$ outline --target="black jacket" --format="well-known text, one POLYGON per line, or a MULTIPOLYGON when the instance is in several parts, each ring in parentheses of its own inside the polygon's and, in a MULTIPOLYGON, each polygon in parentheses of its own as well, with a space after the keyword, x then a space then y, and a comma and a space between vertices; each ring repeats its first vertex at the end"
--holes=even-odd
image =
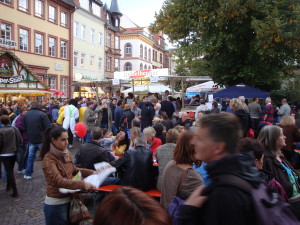
POLYGON ((147 127, 150 126, 152 126, 152 121, 155 114, 155 110, 152 104, 153 103, 147 102, 143 105, 143 106, 141 110, 141 126, 142 130, 147 127))
POLYGON ((252 120, 249 113, 244 110, 245 109, 242 109, 234 111, 234 114, 238 117, 243 130, 243 135, 245 138, 246 134, 250 128, 254 129, 253 121, 252 120))
POLYGON ((78 161, 81 168, 92 169, 90 170, 95 170, 94 165, 96 163, 105 162, 109 162, 107 154, 107 152, 100 144, 95 141, 91 141, 81 146, 80 155, 78 161))
MULTIPOLYGON (((180 207, 181 223, 183 225, 256 225, 255 218, 255 214, 250 194, 234 186, 228 185, 218 185, 209 193, 208 198, 201 208, 184 205, 180 207)), ((235 155, 229 155, 219 160, 207 164, 206 169, 212 181, 208 188, 212 187, 216 181, 218 176, 226 175, 228 174, 237 176, 249 182, 253 187, 257 187, 261 181, 258 170, 254 165, 254 157, 250 154, 237 154, 235 155)))
POLYGON ((123 156, 118 160, 117 160, 115 165, 118 169, 122 169, 124 172, 123 178, 122 185, 128 185, 140 189, 144 191, 151 189, 154 185, 153 166, 152 154, 151 150, 145 148, 141 146, 137 146, 135 149, 131 149, 127 150, 123 156))
MULTIPOLYGON (((293 192, 293 188, 288 175, 285 169, 277 159, 269 153, 265 151, 264 156, 263 165, 263 169, 271 173, 277 181, 281 184, 285 191, 289 199, 290 198, 291 198, 293 192)), ((296 174, 299 176, 297 173, 289 163, 284 157, 281 157, 281 159, 284 163, 287 166, 296 174)), ((300 188, 299 183, 299 179, 297 180, 298 188, 300 188)))
POLYGON ((23 122, 23 128, 26 133, 27 133, 28 137, 29 143, 34 144, 41 144, 44 131, 49 127, 51 126, 51 124, 47 114, 43 111, 40 109, 36 108, 32 108, 25 114, 23 122))
POLYGON ((131 127, 131 125, 132 121, 135 117, 134 113, 129 109, 128 109, 124 111, 123 112, 121 116, 121 118, 119 122, 119 123, 123 130, 128 129, 132 128, 131 127), (125 117, 127 122, 124 122, 124 121, 125 117))
POLYGON ((189 119, 188 119, 184 122, 183 123, 182 118, 179 118, 176 125, 174 126, 181 125, 179 126, 184 126, 185 128, 185 129, 189 130, 192 125, 192 121, 189 119))
POLYGON ((160 111, 163 112, 163 111, 166 112, 169 118, 172 118, 172 116, 175 111, 173 104, 169 101, 165 100, 161 102, 161 107, 160 111))

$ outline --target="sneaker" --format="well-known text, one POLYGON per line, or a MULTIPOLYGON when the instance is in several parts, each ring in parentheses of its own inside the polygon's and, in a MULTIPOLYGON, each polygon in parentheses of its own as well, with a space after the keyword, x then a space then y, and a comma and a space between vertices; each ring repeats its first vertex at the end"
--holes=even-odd
POLYGON ((22 171, 18 170, 17 172, 18 174, 22 174, 25 175, 25 169, 21 170, 22 171))
POLYGON ((70 143, 68 146, 69 150, 70 149, 74 148, 70 143))
POLYGON ((29 176, 24 175, 24 179, 27 180, 31 180, 32 178, 33 177, 29 176))

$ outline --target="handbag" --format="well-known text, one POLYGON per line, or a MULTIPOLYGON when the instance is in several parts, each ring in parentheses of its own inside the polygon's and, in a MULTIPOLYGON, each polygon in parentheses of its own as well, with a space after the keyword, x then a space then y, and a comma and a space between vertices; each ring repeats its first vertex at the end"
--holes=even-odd
POLYGON ((73 199, 71 202, 69 214, 69 219, 71 223, 77 223, 81 221, 86 220, 90 218, 90 214, 87 208, 83 203, 79 197, 73 197, 73 199))
POLYGON ((182 184, 186 177, 188 173, 192 168, 187 168, 189 169, 185 170, 181 176, 177 189, 176 195, 172 201, 170 203, 167 209, 167 210, 170 215, 172 219, 172 224, 175 225, 179 225, 179 207, 184 204, 185 200, 182 199, 178 197, 178 194, 181 190, 182 184))

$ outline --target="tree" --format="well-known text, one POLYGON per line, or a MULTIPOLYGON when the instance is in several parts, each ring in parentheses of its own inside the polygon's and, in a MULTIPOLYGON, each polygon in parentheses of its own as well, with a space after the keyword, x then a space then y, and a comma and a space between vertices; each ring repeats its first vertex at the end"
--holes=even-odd
POLYGON ((210 75, 214 81, 222 85, 232 85, 243 82, 256 87, 268 90, 278 87, 282 78, 292 77, 294 66, 300 62, 300 5, 299 0, 219 0, 215 1, 201 0, 166 0, 151 27, 153 32, 161 30, 169 36, 170 40, 177 44, 178 49, 177 53, 178 58, 177 62, 179 66, 177 73, 190 73, 187 75, 210 75))

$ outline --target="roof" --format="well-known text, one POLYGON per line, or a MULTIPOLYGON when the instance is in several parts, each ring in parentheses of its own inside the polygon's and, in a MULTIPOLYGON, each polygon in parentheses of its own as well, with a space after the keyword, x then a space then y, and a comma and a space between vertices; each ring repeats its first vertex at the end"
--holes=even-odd
POLYGON ((269 93, 265 92, 250 86, 241 83, 236 85, 235 85, 222 90, 214 94, 213 98, 239 98, 237 97, 243 96, 247 99, 255 97, 257 97, 261 99, 264 99, 269 96, 269 93))
POLYGON ((111 1, 110 12, 112 13, 116 13, 122 15, 121 11, 120 10, 118 5, 118 1, 117 0, 113 0, 111 1))
POLYGON ((74 0, 63 0, 61 1, 73 7, 75 7, 75 5, 73 1, 74 0))

